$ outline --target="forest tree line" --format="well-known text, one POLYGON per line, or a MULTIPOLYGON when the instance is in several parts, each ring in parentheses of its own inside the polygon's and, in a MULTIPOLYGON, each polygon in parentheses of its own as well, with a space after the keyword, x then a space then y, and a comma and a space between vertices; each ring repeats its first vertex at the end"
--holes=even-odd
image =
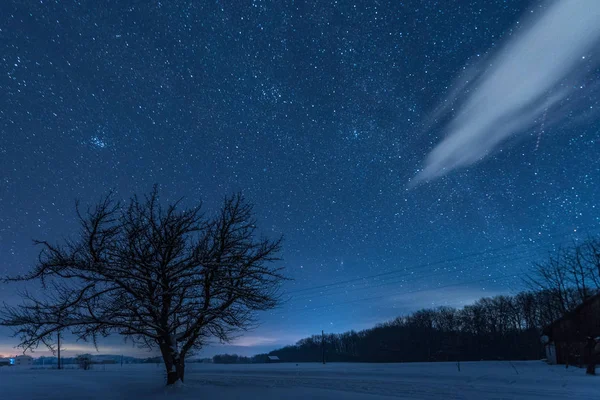
MULTIPOLYGON (((490 298, 483 298, 472 304, 460 309, 449 307, 440 307, 433 309, 423 309, 361 331, 350 331, 339 334, 326 334, 323 339, 327 361, 384 362, 401 362, 516 359, 541 359, 543 349, 540 343, 540 331, 543 326, 553 320, 554 314, 546 306, 550 300, 551 294, 547 292, 524 292, 514 296, 498 296, 490 298)), ((281 348, 269 354, 279 356, 282 360, 298 362, 320 361, 322 356, 322 335, 315 335, 299 341, 294 345, 281 348)))
MULTIPOLYGON (((332 362, 340 361, 369 362, 465 361, 472 360, 518 360, 539 359, 544 357, 544 350, 540 340, 543 328, 573 309, 583 301, 596 294, 600 288, 600 239, 590 238, 566 248, 562 248, 551 254, 545 262, 535 264, 530 275, 526 279, 529 289, 513 296, 499 296, 484 298, 462 308, 440 307, 433 309, 423 309, 365 330, 312 336, 268 353, 288 362, 321 362, 324 345, 326 360, 332 362)), ((228 356, 228 363, 262 362, 267 354, 263 354, 250 358, 244 357, 235 362, 235 355, 228 356)), ((220 356, 215 356, 214 362, 222 362, 220 356)))

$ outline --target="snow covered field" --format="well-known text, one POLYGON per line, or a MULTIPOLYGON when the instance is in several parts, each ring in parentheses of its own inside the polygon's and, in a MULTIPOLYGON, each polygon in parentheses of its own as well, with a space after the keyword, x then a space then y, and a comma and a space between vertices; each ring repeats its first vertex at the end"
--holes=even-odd
POLYGON ((186 373, 186 385, 165 389, 163 368, 156 365, 95 365, 93 371, 32 369, 26 367, 0 367, 0 391, 2 399, 145 399, 194 399, 203 398, 224 400, 235 399, 383 399, 387 398, 418 399, 533 399, 600 398, 600 377, 587 377, 582 369, 547 365, 541 362, 462 362, 460 373, 455 363, 371 364, 356 364, 336 363, 324 365, 313 364, 229 365, 189 364, 186 373))

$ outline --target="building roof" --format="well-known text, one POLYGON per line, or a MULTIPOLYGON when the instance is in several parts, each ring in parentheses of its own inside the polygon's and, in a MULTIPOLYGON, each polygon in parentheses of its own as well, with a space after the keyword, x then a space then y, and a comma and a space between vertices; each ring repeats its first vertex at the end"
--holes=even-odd
POLYGON ((554 321, 543 329, 543 333, 547 334, 551 333, 552 329, 562 322, 568 320, 572 319, 584 309, 600 299, 600 292, 596 293, 596 294, 589 297, 584 301, 572 310, 566 313, 561 317, 554 321))
POLYGON ((278 356, 268 356, 268 359, 272 361, 278 361, 280 360, 278 356))

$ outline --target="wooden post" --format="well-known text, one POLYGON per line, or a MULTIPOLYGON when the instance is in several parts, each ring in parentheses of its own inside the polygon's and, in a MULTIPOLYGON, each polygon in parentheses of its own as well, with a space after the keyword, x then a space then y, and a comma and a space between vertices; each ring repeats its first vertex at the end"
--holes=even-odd
POLYGON ((61 355, 60 350, 61 352, 60 341, 60 331, 58 331, 57 339, 58 355, 58 368, 60 371, 61 367, 61 355))
POLYGON ((325 345, 324 336, 324 332, 322 329, 322 363, 324 364, 326 363, 325 358, 325 345))

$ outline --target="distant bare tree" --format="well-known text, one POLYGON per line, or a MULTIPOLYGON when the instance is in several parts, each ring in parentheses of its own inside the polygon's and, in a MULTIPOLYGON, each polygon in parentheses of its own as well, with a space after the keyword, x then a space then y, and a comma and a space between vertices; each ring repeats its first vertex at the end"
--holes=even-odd
POLYGON ((80 369, 87 370, 91 369, 92 365, 92 356, 89 354, 83 354, 76 356, 75 360, 80 369))
POLYGON ((565 248, 558 249, 555 253, 551 254, 547 261, 535 264, 533 272, 525 279, 531 289, 537 292, 541 291, 551 295, 551 304, 547 304, 548 307, 557 308, 560 314, 565 314, 573 309, 582 302, 600 290, 600 239, 590 237, 581 243, 565 248))
POLYGON ((577 256, 575 269, 582 275, 588 278, 588 287, 592 287, 592 291, 597 291, 600 287, 600 238, 589 237, 584 243, 577 247, 577 256))
POLYGON ((284 278, 281 268, 271 266, 277 259, 281 241, 256 237, 256 226, 252 216, 252 208, 240 194, 225 199, 219 212, 213 217, 205 217, 200 206, 180 212, 178 202, 165 208, 159 204, 157 189, 141 200, 134 196, 123 208, 108 195, 94 208, 83 214, 76 207, 82 229, 78 238, 56 245, 45 241, 37 243, 43 247, 37 264, 30 274, 6 279, 20 281, 41 280, 48 294, 40 298, 28 294, 22 306, 6 307, 0 317, 0 324, 12 327, 24 350, 36 348, 40 343, 52 346, 58 331, 69 331, 80 339, 93 341, 111 334, 118 334, 148 348, 159 348, 167 371, 167 385, 184 380, 185 357, 214 338, 227 343, 239 331, 251 328, 255 324, 254 311, 272 309, 279 301, 279 285, 284 278))
MULTIPOLYGON (((535 264, 533 273, 526 278, 530 288, 537 291, 536 297, 539 305, 541 319, 545 325, 572 311, 580 304, 600 291, 600 242, 598 238, 589 237, 581 243, 575 243, 570 247, 560 249, 550 256, 547 262, 535 264)), ((584 338, 571 338, 567 345, 567 353, 580 359, 580 347, 571 341, 580 341, 584 338)), ((593 363, 593 345, 590 350, 591 370, 593 363)))

